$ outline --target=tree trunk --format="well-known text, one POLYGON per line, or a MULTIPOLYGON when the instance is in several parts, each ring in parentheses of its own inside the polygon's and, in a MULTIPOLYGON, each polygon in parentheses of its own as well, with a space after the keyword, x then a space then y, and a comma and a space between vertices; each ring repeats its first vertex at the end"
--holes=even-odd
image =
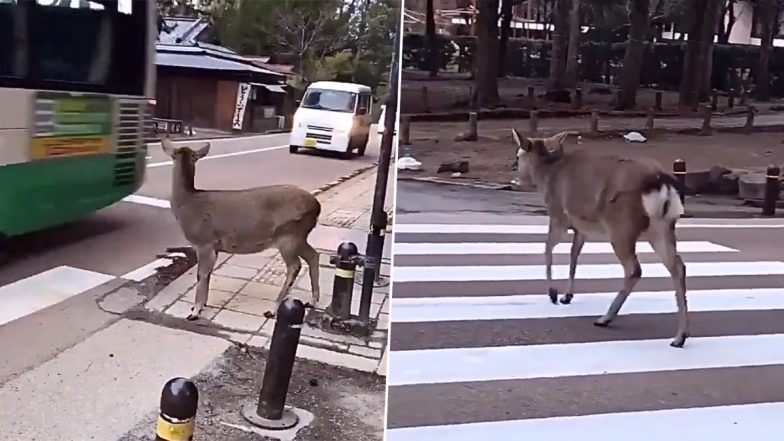
POLYGON ((697 85, 699 76, 695 75, 695 71, 699 71, 699 61, 701 32, 704 20, 703 12, 707 6, 708 0, 692 0, 690 9, 688 13, 690 20, 688 28, 688 39, 683 61, 683 70, 682 79, 679 90, 679 105, 689 107, 695 104, 697 85))
POLYGON ((721 5, 717 27, 717 42, 720 44, 728 44, 731 33, 737 19, 734 8, 736 0, 724 0, 721 5), (725 19, 726 16, 726 23, 725 19))
POLYGON ((755 96, 756 100, 765 102, 770 101, 771 97, 770 82, 770 72, 769 68, 771 51, 774 35, 774 28, 777 21, 777 8, 774 0, 759 0, 757 6, 760 12, 758 15, 761 19, 761 33, 760 38, 761 42, 759 63, 756 76, 755 89, 755 96))
POLYGON ((570 87, 575 87, 579 81, 577 69, 578 69, 578 59, 581 36, 581 29, 580 0, 571 0, 571 8, 569 18, 570 29, 569 30, 568 49, 565 67, 565 74, 566 84, 570 87))
POLYGON ((552 12, 554 28, 552 39, 552 45, 548 86, 548 92, 558 92, 564 90, 566 85, 566 67, 567 47, 569 35, 569 16, 571 0, 556 0, 555 7, 552 12))
POLYGON ((701 33, 700 44, 699 65, 700 69, 696 69, 695 75, 698 75, 697 84, 697 93, 698 103, 710 100, 712 84, 713 47, 717 24, 719 20, 720 7, 724 0, 708 0, 704 14, 704 21, 701 33))
POLYGON ((630 25, 627 45, 624 58, 623 67, 619 80, 620 92, 616 108, 620 110, 631 109, 636 105, 636 95, 638 90, 644 57, 645 44, 649 26, 649 15, 650 0, 632 0, 630 5, 629 14, 630 25))
POLYGON ((436 39, 436 30, 435 19, 434 0, 426 0, 426 46, 427 64, 429 72, 429 76, 433 78, 437 76, 440 69, 438 43, 436 39))
POLYGON ((515 0, 501 0, 501 31, 499 45, 499 61, 498 76, 503 78, 506 74, 506 55, 511 23, 513 12, 513 4, 515 0))
POLYGON ((478 11, 477 22, 477 31, 478 35, 477 48, 475 53, 476 63, 475 89, 477 94, 477 106, 494 107, 499 101, 497 72, 498 66, 498 14, 499 0, 477 0, 478 11))

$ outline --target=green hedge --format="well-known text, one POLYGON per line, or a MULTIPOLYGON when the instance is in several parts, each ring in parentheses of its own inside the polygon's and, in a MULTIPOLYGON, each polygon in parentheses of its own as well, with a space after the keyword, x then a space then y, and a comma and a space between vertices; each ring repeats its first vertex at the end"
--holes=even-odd
MULTIPOLYGON (((647 45, 641 79, 641 86, 677 91, 682 75, 682 63, 685 46, 684 42, 659 42, 647 45)), ((626 43, 583 42, 580 49, 578 64, 581 78, 586 81, 610 84, 616 84, 622 67, 626 43)), ((549 72, 550 41, 521 39, 509 39, 506 56, 507 73, 512 76, 546 78, 549 72)), ((715 44, 714 51, 712 80, 714 88, 727 92, 731 87, 729 69, 749 69, 752 82, 756 71, 760 47, 750 45, 727 45, 715 44)), ((440 50, 441 69, 457 65, 460 72, 469 72, 472 66, 472 57, 476 44, 476 37, 470 36, 447 37, 439 35, 437 39, 440 50)), ((424 43, 424 37, 419 34, 404 35, 403 66, 407 68, 426 69, 424 43)), ((774 47, 770 66, 773 94, 777 97, 784 97, 784 48, 774 47)))

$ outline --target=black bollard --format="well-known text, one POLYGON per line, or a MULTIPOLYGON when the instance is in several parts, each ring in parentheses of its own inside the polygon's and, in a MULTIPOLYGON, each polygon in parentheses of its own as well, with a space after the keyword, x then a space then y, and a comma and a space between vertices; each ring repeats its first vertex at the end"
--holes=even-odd
POLYGON ((681 202, 683 205, 685 202, 686 176, 686 163, 681 159, 676 159, 673 164, 673 174, 678 183, 681 202))
POLYGON ((353 242, 343 242, 338 248, 336 254, 330 257, 330 263, 336 267, 334 276, 332 300, 326 311, 331 316, 337 319, 346 320, 350 318, 351 314, 351 307, 355 272, 358 261, 358 248, 353 242))
POLYGON ((660 91, 656 91, 655 94, 655 105, 654 107, 656 111, 662 111, 663 105, 663 93, 660 91))
POLYGON ((198 389, 193 382, 185 378, 177 377, 166 382, 161 392, 159 416, 157 420, 155 441, 193 441, 195 421, 198 405, 198 389))
POLYGON ((774 216, 775 214, 776 205, 780 191, 780 168, 773 165, 767 166, 766 178, 765 195, 762 213, 763 216, 774 216))
POLYGON ((242 414, 245 419, 256 426, 267 429, 282 430, 294 427, 300 419, 293 411, 284 407, 295 361, 302 326, 304 322, 305 306, 298 298, 288 298, 280 304, 277 312, 275 326, 272 337, 258 402, 256 406, 251 404, 243 408, 242 414))

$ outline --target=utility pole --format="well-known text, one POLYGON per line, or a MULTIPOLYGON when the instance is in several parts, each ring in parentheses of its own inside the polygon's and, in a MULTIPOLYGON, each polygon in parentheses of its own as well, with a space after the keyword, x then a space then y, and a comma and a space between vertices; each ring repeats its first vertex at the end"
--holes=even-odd
POLYGON ((382 137, 371 217, 370 231, 367 238, 367 244, 363 269, 363 277, 359 316, 359 321, 368 325, 370 308, 376 276, 380 270, 381 260, 384 243, 383 235, 387 226, 387 218, 384 208, 391 158, 393 152, 398 109, 399 63, 400 54, 401 22, 399 17, 394 40, 394 49, 392 62, 390 67, 384 125, 384 133, 382 137))

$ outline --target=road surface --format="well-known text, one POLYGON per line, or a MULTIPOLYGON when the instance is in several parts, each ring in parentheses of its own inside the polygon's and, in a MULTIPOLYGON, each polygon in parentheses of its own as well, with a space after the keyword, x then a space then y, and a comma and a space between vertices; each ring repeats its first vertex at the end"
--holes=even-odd
MULTIPOLYGON (((604 313, 621 284, 622 270, 605 238, 592 239, 585 247, 578 266, 575 298, 571 305, 552 305, 546 295, 543 259, 546 217, 472 210, 484 193, 464 189, 465 205, 452 202, 452 213, 430 200, 418 202, 427 189, 410 184, 407 191, 398 190, 397 201, 407 212, 396 216, 388 411, 388 441, 414 441, 495 439, 500 440, 534 439, 561 441, 580 439, 624 440, 631 439, 656 440, 671 438, 725 440, 750 439, 772 441, 781 438, 777 417, 784 408, 784 316, 784 254, 778 244, 784 243, 784 221, 685 219, 678 228, 679 249, 686 263, 692 335, 682 350, 669 347, 676 328, 672 283, 645 242, 637 245, 643 276, 611 328, 594 328, 592 321, 604 313)), ((570 244, 565 243, 556 248, 554 273, 560 293, 566 288, 570 244)))

